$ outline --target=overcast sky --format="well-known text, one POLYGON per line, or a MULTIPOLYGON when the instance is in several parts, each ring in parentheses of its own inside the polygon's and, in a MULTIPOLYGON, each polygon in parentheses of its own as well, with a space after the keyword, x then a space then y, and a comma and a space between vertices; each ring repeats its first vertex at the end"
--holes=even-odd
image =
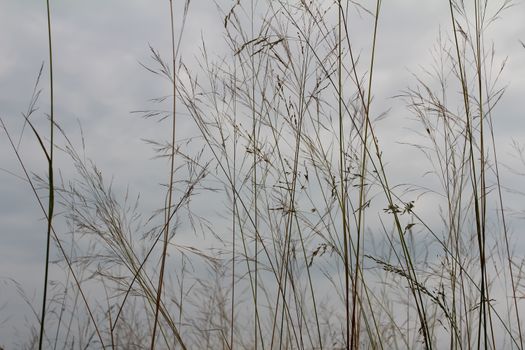
MULTIPOLYGON (((135 194, 141 193, 145 210, 150 211, 162 205, 162 189, 158 184, 165 181, 165 163, 152 159, 155 154, 143 139, 168 139, 167 129, 151 120, 145 120, 129 112, 150 107, 149 99, 170 93, 169 85, 146 71, 139 63, 152 64, 148 44, 168 56, 170 43, 168 1, 104 0, 74 1, 52 1, 53 39, 56 108, 55 117, 77 146, 81 146, 79 124, 83 127, 88 156, 95 161, 104 174, 122 186, 129 185, 135 194)), ((377 110, 392 109, 388 118, 377 126, 390 163, 403 162, 404 166, 390 169, 395 176, 420 179, 425 169, 412 173, 406 169, 418 169, 415 158, 404 157, 407 148, 395 142, 410 142, 410 115, 400 102, 390 98, 415 82, 410 72, 418 74, 422 68, 432 63, 432 48, 441 31, 449 32, 448 1, 397 0, 384 2, 380 21, 375 81, 377 110)), ((17 281, 39 311, 45 243, 45 223, 28 185, 19 178, 23 174, 4 132, 0 130, 0 344, 11 344, 16 338, 15 328, 23 326, 26 318, 33 321, 31 311, 20 297, 10 278, 17 281)), ((32 117, 39 129, 46 130, 45 115, 49 111, 48 84, 47 30, 45 1, 0 0, 0 115, 14 138, 18 141, 23 123, 21 113, 26 111, 40 66, 45 63, 40 87, 43 91, 38 105, 40 110, 32 117)), ((519 41, 525 41, 525 6, 517 1, 515 7, 503 13, 502 19, 494 23, 489 37, 494 39, 497 63, 509 58, 499 84, 508 88, 495 114, 496 136, 501 161, 510 164, 514 161, 511 145, 512 139, 525 144, 525 115, 523 104, 525 93, 525 49, 519 41)), ((200 54, 200 42, 202 37, 210 53, 227 52, 223 40, 223 20, 212 0, 192 0, 181 50, 182 60, 191 70, 198 71, 195 58, 200 54)), ((30 171, 43 175, 46 169, 43 154, 31 133, 27 129, 22 136, 20 153, 30 171)), ((521 179, 508 174, 505 180, 519 187, 521 179)), ((191 129, 191 123, 181 122, 180 135, 191 129)), ((522 199, 509 196, 508 201, 518 205, 522 199)), ((369 38, 369 32, 354 34, 369 38)), ((64 157, 58 154, 59 167, 64 157)))

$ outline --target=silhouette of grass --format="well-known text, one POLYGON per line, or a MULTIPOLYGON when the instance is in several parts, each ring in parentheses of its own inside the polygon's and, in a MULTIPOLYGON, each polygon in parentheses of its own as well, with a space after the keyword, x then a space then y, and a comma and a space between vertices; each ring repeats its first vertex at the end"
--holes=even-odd
MULTIPOLYGON (((36 112, 42 68, 24 122, 31 128, 48 161, 48 177, 31 176, 6 125, 0 121, 47 221, 48 237, 40 331, 27 335, 42 348, 175 349, 474 349, 523 348, 520 302, 523 274, 519 255, 514 254, 503 196, 504 185, 496 147, 493 113, 505 90, 497 88, 502 68, 496 68, 494 49, 484 40, 491 24, 512 5, 506 0, 493 7, 486 1, 449 1, 450 27, 443 30, 435 46, 435 66, 414 77, 415 85, 395 94, 418 123, 415 141, 408 145, 423 154, 428 163, 410 171, 433 177, 428 185, 406 184, 390 175, 393 167, 405 167, 403 159, 389 159, 388 147, 381 138, 379 103, 375 101, 377 62, 384 14, 381 0, 366 5, 350 1, 237 1, 218 9, 228 52, 219 58, 203 44, 201 57, 190 64, 182 59, 181 42, 192 1, 169 2, 171 51, 167 60, 151 45, 151 62, 141 64, 144 69, 171 82, 169 93, 153 100, 154 107, 134 112, 147 119, 157 119, 160 125, 171 121, 169 140, 147 140, 162 160, 167 160, 169 172, 161 208, 150 216, 143 213, 131 190, 122 193, 83 152, 79 152, 54 118, 51 29, 48 3, 49 63, 51 77, 50 148, 30 117, 36 112), (76 170, 75 178, 54 183, 53 148, 68 155, 76 170), (353 18, 357 15, 369 26, 368 39, 360 47, 353 31, 353 18), (182 116, 193 123, 196 135, 182 135, 175 126, 182 116), (52 219, 55 203, 68 227, 60 232, 52 219), (63 270, 64 278, 56 282, 48 281, 49 266, 63 270), (58 247, 59 261, 50 264, 49 252, 51 239, 58 247), (203 241, 193 244, 184 244, 185 232, 192 232, 203 241), (47 209, 38 189, 49 188, 47 209), (432 206, 432 218, 424 207, 432 206)), ((29 349, 38 346, 28 339, 29 349)))

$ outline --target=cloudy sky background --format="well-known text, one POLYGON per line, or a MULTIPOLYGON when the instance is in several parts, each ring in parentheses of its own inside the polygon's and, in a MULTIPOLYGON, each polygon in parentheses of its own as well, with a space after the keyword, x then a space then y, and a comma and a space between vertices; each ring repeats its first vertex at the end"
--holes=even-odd
MULTIPOLYGON (((169 52, 169 21, 167 1, 94 0, 82 1, 52 2, 53 42, 56 108, 54 116, 76 145, 81 147, 79 123, 85 135, 87 155, 95 161, 106 177, 111 178, 123 189, 127 184, 135 194, 141 193, 143 207, 148 213, 162 205, 163 191, 158 184, 165 181, 166 168, 164 162, 152 159, 155 153, 142 139, 169 139, 168 129, 150 120, 144 120, 129 112, 150 107, 149 99, 170 93, 169 85, 140 66, 139 62, 151 64, 149 44, 166 56, 169 52)), ((447 1, 384 1, 380 23, 375 78, 376 110, 391 110, 388 118, 377 125, 388 163, 404 165, 389 167, 391 175, 403 182, 425 183, 421 177, 425 169, 415 152, 398 142, 412 142, 410 114, 400 101, 390 98, 415 82, 410 72, 417 74, 432 63, 432 48, 441 30, 450 35, 447 1)), ((26 319, 33 321, 33 316, 10 280, 14 278, 39 310, 45 245, 45 223, 28 185, 18 177, 22 172, 4 132, 0 132, 0 344, 16 343, 15 329, 23 328, 26 319)), ((45 61, 41 86, 43 92, 33 119, 40 130, 47 130, 44 114, 49 111, 48 94, 47 31, 45 1, 0 0, 0 115, 14 138, 18 140, 23 122, 21 113, 26 111, 40 66, 45 61)), ((491 29, 489 38, 494 40, 497 62, 508 60, 500 81, 500 87, 507 86, 507 91, 494 115, 500 161, 522 171, 511 146, 512 139, 525 144, 525 115, 523 104, 525 93, 525 49, 519 41, 525 41, 525 5, 517 2, 491 29)), ((194 0, 191 4, 186 30, 182 43, 182 61, 197 73, 199 69, 194 60, 200 55, 200 42, 203 37, 209 52, 221 54, 227 51, 223 41, 223 20, 212 0, 194 0)), ((22 138, 20 153, 30 171, 44 175, 46 168, 44 157, 31 133, 27 129, 22 138)), ((521 178, 506 171, 503 180, 509 187, 525 190, 521 178)), ((505 197, 510 208, 524 209, 522 197, 509 195, 505 197)), ((192 132, 191 122, 180 121, 178 131, 180 135, 192 132)), ((64 163, 64 175, 71 171, 64 156, 58 154, 58 168, 64 163)), ((355 38, 363 37, 363 45, 369 41, 370 32, 359 32, 356 28, 355 38)), ((512 229, 518 233, 519 225, 512 229)))

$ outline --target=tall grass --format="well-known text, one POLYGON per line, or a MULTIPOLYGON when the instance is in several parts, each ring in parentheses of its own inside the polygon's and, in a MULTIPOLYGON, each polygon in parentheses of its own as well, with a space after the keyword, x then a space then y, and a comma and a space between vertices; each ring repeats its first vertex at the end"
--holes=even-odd
POLYGON ((49 71, 50 93, 50 113, 49 117, 50 121, 50 134, 49 143, 50 141, 49 151, 43 148, 48 161, 48 172, 49 194, 47 216, 46 250, 45 259, 44 286, 42 296, 42 308, 40 324, 39 346, 39 350, 42 349, 45 327, 46 308, 49 272, 51 232, 54 211, 54 206, 55 202, 54 197, 54 176, 53 172, 54 138, 54 92, 53 77, 52 44, 51 24, 50 5, 49 0, 47 0, 46 3, 47 12, 49 59, 49 71))
MULTIPOLYGON (((128 191, 120 193, 62 131, 53 118, 53 77, 51 72, 51 125, 48 179, 27 177, 39 202, 38 184, 50 188, 47 218, 49 239, 54 238, 65 274, 51 298, 47 294, 47 256, 42 315, 40 319, 39 348, 228 349, 523 349, 521 322, 519 255, 515 256, 503 194, 503 178, 498 162, 493 115, 504 90, 497 88, 499 73, 492 48, 484 41, 491 24, 511 5, 506 0, 494 6, 485 1, 449 1, 450 27, 443 30, 435 46, 435 66, 414 77, 414 85, 396 94, 417 122, 411 147, 428 161, 419 171, 428 173, 428 183, 409 183, 390 175, 403 160, 389 159, 388 139, 381 139, 382 102, 374 100, 384 13, 382 0, 365 5, 349 1, 239 1, 218 8, 228 54, 216 56, 204 45, 196 67, 182 60, 181 41, 191 2, 169 3, 170 53, 168 59, 151 46, 151 60, 141 66, 169 82, 170 92, 154 100, 155 106, 135 113, 160 123, 171 121, 169 141, 148 140, 169 169, 161 210, 146 216, 128 191), (78 177, 53 184, 53 147, 69 155, 78 177), (55 232, 52 220, 55 192, 72 240, 64 249, 65 232, 55 232), (182 115, 191 119, 194 135, 177 136, 176 123, 182 115), (354 38, 357 17, 368 29, 366 41, 354 38), (182 244, 193 230, 195 245, 182 244), (60 131, 62 146, 53 138, 54 127, 60 131), (205 215, 213 204, 218 214, 205 215)), ((28 112, 26 119, 44 150, 43 138, 30 121, 28 112)), ((49 57, 51 69, 51 23, 48 11, 49 57)))

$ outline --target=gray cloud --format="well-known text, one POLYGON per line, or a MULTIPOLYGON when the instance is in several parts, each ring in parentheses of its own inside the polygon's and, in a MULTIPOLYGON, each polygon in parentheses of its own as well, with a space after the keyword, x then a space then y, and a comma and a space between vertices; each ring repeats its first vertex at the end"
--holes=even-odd
MULTIPOLYGON (((148 43, 167 57, 170 43, 167 7, 147 1, 72 1, 53 4, 54 67, 56 94, 56 119, 80 148, 78 121, 84 129, 88 156, 94 160, 108 178, 114 177, 120 192, 128 185, 134 194, 142 193, 144 210, 149 211, 162 206, 163 188, 158 184, 166 181, 166 162, 152 159, 155 154, 142 139, 167 139, 169 135, 166 125, 143 119, 129 112, 154 106, 147 99, 169 94, 169 84, 145 71, 137 62, 152 65, 148 43)), ((384 2, 382 19, 380 23, 375 81, 376 114, 393 107, 389 117, 377 125, 393 177, 402 181, 425 182, 420 178, 425 170, 424 161, 417 151, 397 143, 413 141, 406 122, 409 115, 401 101, 389 99, 415 82, 410 72, 418 73, 432 63, 431 49, 442 27, 443 36, 450 36, 448 9, 438 2, 406 1, 384 2), (399 168, 397 162, 404 162, 405 166, 399 168)), ((49 111, 48 93, 47 36, 44 3, 10 0, 0 2, 0 115, 17 140, 23 123, 20 113, 26 110, 41 62, 46 61, 41 86, 43 93, 39 111, 32 117, 38 127, 46 130, 45 113, 49 111)), ((0 171, 0 216, 2 243, 0 247, 0 278, 16 278, 30 294, 39 293, 42 281, 45 229, 41 213, 25 183, 6 172, 0 171)), ((520 39, 525 41, 522 4, 503 15, 506 20, 495 22, 493 32, 497 64, 510 57, 500 84, 509 88, 494 115, 502 160, 507 163, 515 162, 509 154, 510 138, 525 142, 525 122, 522 103, 525 86, 525 50, 519 44, 520 39)), ((227 51, 222 38, 222 20, 211 1, 193 1, 181 49, 183 60, 191 70, 198 71, 196 59, 200 54, 201 37, 206 42, 209 52, 223 54, 227 51)), ((25 129, 21 153, 30 170, 45 175, 44 157, 30 131, 25 129)), ((4 134, 0 132, 0 167, 20 175, 21 170, 4 134)), ((366 58, 368 48, 364 45, 370 41, 369 23, 362 19, 351 32, 366 58)), ((197 134, 191 123, 183 114, 179 127, 180 135, 197 134)), ((6 345, 15 327, 3 327, 0 323, 0 344, 6 345)), ((74 173, 66 157, 58 154, 65 176, 74 173)), ((0 294, 0 305, 16 298, 16 289, 0 294)), ((426 213, 432 213, 431 205, 422 203, 426 213)), ((512 185, 520 186, 521 178, 512 178, 512 185)), ((17 315, 15 324, 23 325, 22 318, 17 315)))

